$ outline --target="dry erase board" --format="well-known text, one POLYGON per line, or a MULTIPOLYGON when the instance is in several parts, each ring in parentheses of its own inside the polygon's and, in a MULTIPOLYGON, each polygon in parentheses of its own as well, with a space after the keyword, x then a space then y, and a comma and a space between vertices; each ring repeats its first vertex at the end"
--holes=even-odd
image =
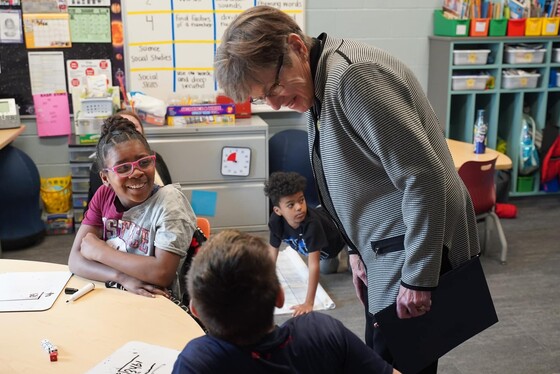
MULTIPOLYGON (((112 43, 72 43, 71 48, 27 49, 25 43, 0 43, 0 98, 14 98, 16 102, 20 107, 20 114, 34 114, 34 109, 29 72, 28 52, 61 51, 64 56, 65 66, 67 60, 78 59, 111 59, 111 64, 114 84, 119 84, 114 77, 119 68, 122 73, 124 70, 122 52, 122 39, 120 46, 114 43, 114 38, 112 43)), ((120 10, 120 0, 111 0, 111 18, 113 23, 117 22, 120 24, 121 15, 120 10)), ((18 7, 2 7, 2 9, 10 9, 8 8, 21 9, 18 7)), ((70 102, 70 111, 72 107, 70 102)))
POLYGON ((249 0, 178 0, 156 1, 121 0, 123 8, 123 22, 125 30, 125 50, 127 90, 140 92, 165 100, 173 93, 178 93, 190 95, 202 95, 215 92, 217 88, 213 73, 213 66, 215 51, 222 34, 230 23, 244 10, 257 5, 267 5, 276 7, 291 15, 304 30, 304 1, 290 0, 281 1, 249 0))

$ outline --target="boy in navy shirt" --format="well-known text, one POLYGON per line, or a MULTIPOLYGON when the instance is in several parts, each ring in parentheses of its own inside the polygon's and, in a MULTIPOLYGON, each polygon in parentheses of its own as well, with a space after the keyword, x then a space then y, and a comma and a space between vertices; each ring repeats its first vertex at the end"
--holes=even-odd
POLYGON ((307 206, 304 195, 306 184, 306 178, 295 172, 274 172, 270 176, 264 187, 265 195, 269 197, 273 207, 273 212, 270 217, 268 225, 270 232, 270 246, 273 258, 277 259, 280 244, 284 242, 299 253, 308 257, 309 280, 305 303, 293 307, 293 316, 309 313, 313 308, 320 273, 327 274, 337 272, 339 264, 338 255, 346 246, 343 238, 336 226, 322 207, 311 208, 307 206))

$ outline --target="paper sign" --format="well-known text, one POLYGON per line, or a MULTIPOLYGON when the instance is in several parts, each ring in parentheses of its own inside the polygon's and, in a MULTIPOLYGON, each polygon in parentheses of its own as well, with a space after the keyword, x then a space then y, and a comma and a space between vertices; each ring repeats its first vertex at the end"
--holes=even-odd
POLYGON ((111 43, 111 35, 110 12, 108 8, 69 8, 70 20, 70 26, 72 42, 79 43, 111 43))
POLYGON ((21 14, 20 10, 0 10, 0 43, 23 43, 23 38, 21 18, 21 14))
POLYGON ((108 81, 106 85, 112 86, 111 64, 111 60, 107 59, 102 59, 98 60, 67 60, 68 92, 72 93, 75 88, 84 88, 86 85, 86 80, 88 76, 105 75, 108 81))
POLYGON ((169 348, 137 341, 132 341, 127 343, 116 351, 102 362, 90 370, 85 374, 108 374, 131 373, 144 374, 151 373, 158 374, 171 373, 175 362, 180 352, 176 350, 169 348))
POLYGON ((28 52, 29 72, 31 84, 31 91, 33 95, 37 94, 54 93, 61 93, 66 92, 66 87, 64 65, 64 58, 62 52, 28 52))
POLYGON ((68 98, 66 93, 60 93, 56 94, 43 94, 33 95, 36 117, 38 136, 52 136, 71 135, 71 130, 70 115, 69 111, 68 98))

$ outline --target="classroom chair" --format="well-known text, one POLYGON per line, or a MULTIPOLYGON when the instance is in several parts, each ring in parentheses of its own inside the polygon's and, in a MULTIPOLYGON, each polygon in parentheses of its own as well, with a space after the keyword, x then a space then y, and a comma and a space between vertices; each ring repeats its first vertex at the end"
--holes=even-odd
POLYGON ((309 158, 308 143, 308 136, 306 131, 297 129, 289 129, 278 132, 269 139, 269 174, 276 171, 297 172, 302 175, 307 179, 307 185, 304 194, 307 205, 315 208, 319 203, 315 182, 309 158))
POLYGON ((499 218, 495 213, 496 197, 496 193, 494 179, 496 159, 488 161, 469 161, 464 163, 460 168, 458 172, 468 190, 473 202, 477 223, 484 223, 484 239, 482 245, 482 253, 486 252, 490 245, 490 234, 496 232, 501 249, 500 259, 502 264, 506 264, 507 248, 507 243, 499 218))
POLYGON ((197 217, 197 224, 198 228, 200 228, 204 234, 207 240, 210 236, 211 229, 210 228, 210 223, 208 219, 203 217, 197 217))

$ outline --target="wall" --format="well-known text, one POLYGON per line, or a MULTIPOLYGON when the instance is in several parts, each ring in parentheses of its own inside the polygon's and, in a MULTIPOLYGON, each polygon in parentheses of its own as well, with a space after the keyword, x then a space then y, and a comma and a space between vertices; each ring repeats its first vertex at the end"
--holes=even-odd
MULTIPOLYGON (((306 0, 306 33, 312 36, 316 36, 323 32, 339 37, 353 38, 384 49, 402 60, 414 71, 425 90, 427 90, 428 64, 428 36, 432 34, 432 18, 433 10, 441 7, 441 0, 396 0, 392 1, 370 0, 306 0)), ((26 120, 27 130, 13 144, 26 152, 37 164, 42 177, 48 177, 67 174, 69 170, 67 159, 67 137, 37 138, 36 126, 33 119, 26 120)), ((269 125, 269 135, 286 128, 295 127, 304 128, 304 119, 298 113, 262 113, 263 118, 269 125)))

